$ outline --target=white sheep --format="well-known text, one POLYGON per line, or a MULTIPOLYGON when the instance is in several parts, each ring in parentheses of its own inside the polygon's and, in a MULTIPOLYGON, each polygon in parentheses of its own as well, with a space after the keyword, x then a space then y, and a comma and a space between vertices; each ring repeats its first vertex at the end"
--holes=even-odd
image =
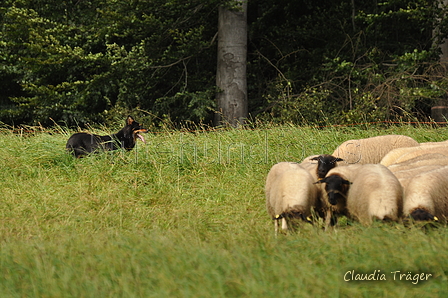
POLYGON ((416 147, 407 147, 397 148, 392 150, 385 155, 379 163, 387 167, 388 167, 393 164, 396 163, 397 158, 398 158, 404 154, 406 154, 412 152, 416 150, 422 150, 422 147, 418 146, 414 146, 416 147))
MULTIPOLYGON (((265 188, 266 198, 270 197, 271 187, 273 183, 283 172, 301 167, 307 170, 311 175, 315 181, 321 178, 325 177, 326 173, 332 168, 336 166, 338 161, 342 161, 342 159, 336 158, 330 155, 326 154, 320 155, 313 155, 305 158, 300 164, 293 162, 281 162, 274 165, 270 170, 267 176, 266 181, 265 188)), ((323 217, 325 216, 326 212, 323 208, 317 208, 320 216, 323 217)), ((321 186, 315 185, 318 191, 318 196, 320 200, 321 197, 321 186)), ((269 204, 267 200, 267 208, 269 209, 269 204)))
POLYGON ((424 142, 420 143, 420 146, 435 145, 446 145, 448 144, 448 140, 444 140, 446 141, 432 142, 424 142))
POLYGON ((333 156, 341 158, 345 161, 346 164, 366 164, 379 163, 387 153, 396 148, 419 146, 419 143, 410 137, 402 135, 385 135, 362 139, 358 139, 346 141, 340 145, 338 147, 332 154, 333 156))
POLYGON ((328 197, 328 202, 335 207, 334 212, 338 214, 343 214, 355 219, 365 225, 371 224, 373 218, 384 220, 388 220, 397 221, 402 211, 402 188, 397 178, 384 166, 377 164, 367 164, 363 165, 352 165, 335 168, 329 171, 326 177, 317 183, 325 183, 325 190, 328 197))
POLYGON ((448 144, 426 144, 418 146, 410 147, 397 148, 392 150, 384 156, 380 163, 381 164, 388 167, 389 166, 396 163, 400 163, 414 158, 420 155, 435 153, 440 153, 446 155, 448 154, 448 144))
POLYGON ((266 186, 266 205, 268 213, 274 221, 276 235, 278 231, 279 220, 282 219, 282 229, 287 230, 292 228, 294 219, 299 219, 305 221, 309 221, 309 217, 312 209, 316 206, 318 198, 318 187, 312 183, 315 181, 309 171, 295 164, 288 164, 283 163, 274 165, 268 175, 266 186))
POLYGON ((424 146, 422 150, 417 150, 402 155, 396 159, 395 163, 399 163, 407 161, 413 159, 422 155, 430 154, 434 153, 438 153, 443 155, 448 156, 448 146, 431 146, 429 147, 425 147, 424 146))
POLYGON ((389 170, 395 175, 404 189, 406 188, 410 180, 415 176, 422 173, 440 168, 444 166, 448 166, 448 156, 442 154, 436 153, 432 153, 428 154, 424 154, 403 162, 398 163, 388 166, 389 170))
POLYGON ((397 172, 393 174, 397 177, 397 178, 402 186, 403 190, 404 191, 407 187, 409 183, 416 175, 441 168, 439 165, 429 165, 425 166, 421 166, 417 168, 414 168, 397 172))
POLYGON ((283 172, 293 169, 299 168, 300 166, 298 163, 294 162, 280 162, 272 166, 267 176, 265 184, 265 192, 267 198, 270 194, 270 190, 273 183, 283 172))
POLYGON ((404 201, 403 212, 404 216, 410 216, 416 220, 441 220, 445 222, 447 221, 448 213, 448 165, 435 170, 424 172, 413 177, 408 183, 404 191, 404 201))
POLYGON ((400 172, 414 173, 412 172, 418 173, 418 169, 422 167, 432 166, 439 167, 443 166, 448 165, 448 156, 440 153, 425 153, 410 159, 396 163, 394 163, 388 166, 389 170, 397 176, 400 172))

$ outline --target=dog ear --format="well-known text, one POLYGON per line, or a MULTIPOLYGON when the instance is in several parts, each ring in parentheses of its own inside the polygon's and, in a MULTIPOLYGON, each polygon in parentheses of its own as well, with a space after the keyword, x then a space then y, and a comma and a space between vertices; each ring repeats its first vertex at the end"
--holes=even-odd
POLYGON ((132 116, 128 116, 126 120, 126 124, 129 125, 130 125, 135 121, 132 116))

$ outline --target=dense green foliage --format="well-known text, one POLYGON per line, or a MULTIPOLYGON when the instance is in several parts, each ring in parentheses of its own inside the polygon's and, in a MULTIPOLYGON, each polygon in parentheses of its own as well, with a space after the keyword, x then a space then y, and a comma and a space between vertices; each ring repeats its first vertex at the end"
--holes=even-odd
MULTIPOLYGON (((36 128, 35 132, 1 130, 0 135, 0 186, 2 193, 0 204, 0 265, 0 297, 326 297, 447 297, 448 229, 443 226, 433 230, 425 230, 417 226, 406 227, 400 223, 362 227, 358 223, 340 219, 336 232, 325 232, 317 226, 305 225, 297 235, 280 235, 275 239, 272 222, 266 212, 263 188, 266 175, 273 163, 286 160, 299 160, 314 153, 331 153, 343 140, 393 133, 409 135, 419 141, 438 141, 447 139, 448 129, 404 126, 388 128, 374 126, 364 130, 356 127, 318 129, 306 127, 282 126, 251 130, 224 130, 188 132, 164 130, 156 134, 146 134, 147 144, 139 143, 133 151, 100 154, 77 160, 64 152, 64 146, 70 132, 61 128, 47 132, 36 128), (344 281, 345 273, 352 271, 371 274, 376 270, 386 274, 386 281, 344 281), (406 280, 393 279, 393 271, 433 274, 430 279, 416 284, 406 280)), ((117 128, 93 131, 106 134, 117 128)))
MULTIPOLYGON (((167 120, 178 124, 188 121, 209 123, 214 111, 217 17, 219 5, 232 5, 232 1, 216 0, 179 1, 175 0, 144 0, 136 1, 114 0, 66 1, 53 0, 4 0, 0 5, 0 121, 9 124, 65 123, 69 126, 91 122, 108 122, 131 111, 152 119, 155 124, 167 120)), ((438 46, 448 31, 444 8, 435 0, 425 0, 376 2, 366 1, 250 0, 248 10, 249 39, 248 56, 248 93, 251 117, 279 122, 311 123, 369 121, 396 119, 407 120, 417 118, 425 121, 431 106, 446 97, 447 89, 446 69, 438 64, 438 46)))

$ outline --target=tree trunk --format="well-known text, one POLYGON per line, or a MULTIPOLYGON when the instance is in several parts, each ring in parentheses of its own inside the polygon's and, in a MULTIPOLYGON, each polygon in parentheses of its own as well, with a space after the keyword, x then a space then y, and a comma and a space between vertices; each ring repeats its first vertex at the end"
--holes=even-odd
MULTIPOLYGON (((441 50, 440 62, 446 66, 446 65, 448 62, 448 40, 446 37, 442 44, 439 45, 439 46, 441 50)), ((448 0, 444 0, 438 5, 447 6, 448 4, 448 0)), ((437 30, 438 32, 438 29, 437 30)))
MULTIPOLYGON (((438 122, 446 122, 446 116, 448 105, 448 99, 446 95, 439 97, 436 106, 431 107, 431 118, 438 122)), ((446 73, 448 66, 448 40, 446 37, 442 42, 442 43, 438 45, 441 51, 439 58, 440 64, 446 73)), ((448 4, 448 0, 444 0, 438 3, 439 8, 445 8, 448 4)), ((433 31, 433 38, 440 34, 439 24, 433 31)), ((440 25, 441 19, 436 20, 440 25)), ((434 39, 437 40, 437 38, 434 39)))
POLYGON ((216 82, 218 89, 216 97, 217 105, 214 122, 215 125, 229 125, 236 127, 244 123, 248 113, 246 71, 247 39, 247 0, 238 0, 241 4, 241 9, 230 10, 224 7, 219 7, 218 35, 217 68, 216 82))

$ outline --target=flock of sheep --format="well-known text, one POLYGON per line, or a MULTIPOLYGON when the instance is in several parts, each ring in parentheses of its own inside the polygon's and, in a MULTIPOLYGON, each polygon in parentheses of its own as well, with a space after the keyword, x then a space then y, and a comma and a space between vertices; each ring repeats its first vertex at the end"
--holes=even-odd
POLYGON ((403 218, 412 218, 416 220, 447 221, 448 213, 448 142, 419 143, 410 137, 402 135, 385 135, 375 137, 343 142, 332 154, 314 155, 306 158, 301 162, 281 162, 274 165, 267 175, 265 190, 267 212, 274 221, 276 235, 280 222, 283 230, 291 229, 295 220, 312 222, 312 215, 317 215, 325 220, 325 228, 334 225, 338 215, 344 215, 365 225, 371 224, 374 219, 386 221, 398 221, 403 218))

